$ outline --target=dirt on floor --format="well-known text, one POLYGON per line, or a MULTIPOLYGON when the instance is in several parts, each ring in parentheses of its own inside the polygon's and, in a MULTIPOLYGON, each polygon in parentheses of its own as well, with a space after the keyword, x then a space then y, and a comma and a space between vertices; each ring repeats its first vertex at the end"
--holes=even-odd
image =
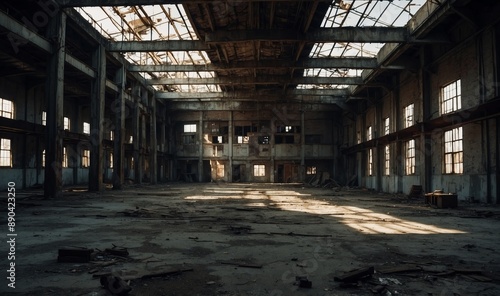
MULTIPOLYGON (((17 191, 15 214, 15 261, 8 259, 9 244, 4 244, 0 264, 5 271, 0 288, 0 295, 114 295, 101 285, 100 278, 109 276, 132 288, 128 295, 275 295, 492 295, 500 295, 500 206, 459 203, 458 208, 440 209, 425 204, 423 199, 350 188, 317 188, 300 184, 170 183, 160 185, 130 185, 119 191, 108 190, 98 193, 90 193, 81 188, 67 189, 61 199, 44 199, 38 190, 17 191), (61 249, 88 251, 91 257, 84 261, 79 255, 70 260, 63 256, 58 260, 83 262, 57 262, 61 249), (8 270, 10 262, 15 262, 15 289, 8 287, 8 270)), ((7 212, 3 210, 2 227, 8 233, 7 212)), ((2 200, 3 208, 7 208, 7 200, 2 200)))

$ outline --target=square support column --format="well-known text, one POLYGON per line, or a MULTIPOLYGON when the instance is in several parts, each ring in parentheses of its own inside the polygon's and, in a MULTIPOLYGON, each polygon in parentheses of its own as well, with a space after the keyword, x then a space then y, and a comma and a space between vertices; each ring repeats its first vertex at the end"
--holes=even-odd
MULTIPOLYGON (((421 98, 423 115, 422 121, 426 122, 431 119, 431 94, 430 75, 427 69, 427 65, 430 61, 430 54, 431 56, 429 46, 421 46, 420 61, 420 78, 421 98)), ((421 176, 421 180, 425 192, 431 192, 435 189, 432 188, 432 142, 431 135, 428 134, 422 129, 420 148, 423 159, 422 166, 420 170, 421 176)))
POLYGON ((150 171, 150 184, 157 184, 157 173, 158 169, 157 160, 157 139, 156 122, 157 124, 156 115, 156 100, 154 94, 150 98, 150 148, 151 146, 150 153, 150 161, 149 165, 150 171))
POLYGON ((203 180, 203 111, 200 111, 199 116, 199 134, 198 132, 199 138, 199 150, 198 169, 198 182, 202 182, 203 180))
POLYGON ((228 148, 229 146, 228 156, 229 166, 227 170, 226 168, 227 180, 229 182, 233 182, 233 140, 234 136, 233 119, 233 113, 232 109, 229 113, 228 134, 228 148))
POLYGON ((103 124, 104 118, 105 96, 106 66, 106 55, 104 46, 100 45, 95 51, 93 55, 93 65, 96 70, 96 78, 92 81, 91 92, 91 123, 90 121, 91 129, 90 141, 91 147, 89 177, 89 191, 99 191, 103 189, 103 174, 104 164, 103 141, 103 124))
POLYGON ((49 40, 54 40, 48 63, 48 69, 45 92, 47 101, 46 141, 46 164, 44 173, 45 177, 44 184, 44 194, 45 198, 55 198, 62 197, 62 176, 63 144, 62 133, 63 129, 64 77, 65 55, 66 17, 64 13, 60 12, 53 17, 49 25, 48 34, 49 40))
POLYGON ((126 79, 125 68, 123 64, 117 72, 116 77, 116 81, 119 88, 118 94, 116 99, 112 106, 112 109, 115 114, 114 144, 113 155, 113 175, 112 179, 113 183, 113 189, 118 190, 122 189, 122 185, 124 181, 124 163, 125 157, 124 153, 125 121, 125 87, 126 79))
POLYGON ((305 182, 306 171, 305 158, 305 128, 306 130, 305 123, 305 111, 301 109, 301 125, 300 150, 300 166, 299 177, 302 182, 305 182))

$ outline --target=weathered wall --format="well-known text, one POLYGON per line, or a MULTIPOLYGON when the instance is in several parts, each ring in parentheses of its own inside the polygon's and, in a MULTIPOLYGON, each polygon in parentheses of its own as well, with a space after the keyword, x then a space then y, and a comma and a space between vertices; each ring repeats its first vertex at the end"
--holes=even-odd
MULTIPOLYGON (((272 106, 266 109, 229 111, 215 110, 195 111, 183 110, 170 114, 170 120, 173 124, 175 136, 175 154, 177 158, 186 160, 191 159, 203 160, 203 166, 210 165, 210 179, 215 180, 233 181, 233 174, 239 173, 233 169, 243 164, 243 178, 236 177, 239 181, 252 182, 275 182, 283 176, 278 176, 278 162, 300 164, 303 156, 305 162, 309 159, 324 159, 333 160, 337 147, 341 143, 339 130, 341 126, 339 117, 333 117, 331 111, 317 111, 313 112, 294 109, 283 106, 272 106), (266 164, 266 175, 262 177, 253 176, 253 166, 257 164, 266 164), (197 133, 184 133, 183 128, 185 124, 197 124, 197 133), (217 166, 223 163, 225 167, 224 177, 216 177, 217 166), (192 136, 192 142, 188 144, 183 142, 185 136, 192 136), (285 126, 293 128, 286 131, 285 126)), ((328 172, 332 173, 332 166, 328 166, 328 172)))
MULTIPOLYGON (((366 142, 366 128, 371 125, 378 148, 374 149, 374 159, 375 175, 369 177, 367 171, 367 146, 358 145, 360 152, 350 154, 355 157, 361 186, 389 192, 399 192, 408 193, 412 185, 423 184, 425 177, 430 175, 430 188, 457 193, 460 200, 464 200, 494 203, 498 202, 498 169, 497 165, 499 136, 497 119, 487 119, 477 118, 470 122, 472 114, 481 108, 481 104, 497 97, 498 90, 496 62, 498 51, 495 44, 496 32, 489 28, 474 36, 470 24, 462 21, 450 31, 450 38, 456 42, 457 46, 445 45, 428 45, 426 65, 397 73, 393 83, 374 103, 366 104, 354 121, 343 119, 344 132, 354 130, 361 133, 362 142, 366 142), (463 174, 444 174, 444 132, 459 127, 463 128, 463 174), (459 79, 461 80, 461 110, 452 116, 442 117, 441 102, 441 87, 459 79), (390 175, 384 175, 384 156, 380 155, 387 144, 387 137, 379 144, 377 138, 383 136, 384 131, 383 120, 386 116, 390 118, 390 133, 397 132, 398 136, 389 138, 391 158, 390 165, 390 175), (415 174, 405 175, 405 158, 404 143, 410 139, 414 139, 416 151, 415 174), (414 121, 418 128, 405 133, 399 132, 404 129, 404 106, 414 103, 414 121), (430 151, 423 143, 422 122, 426 122, 427 133, 429 139, 430 151), (434 119, 443 120, 439 123, 446 128, 434 127, 427 122, 434 119), (430 105, 428 119, 423 116, 426 99, 430 105), (380 118, 377 118, 377 107, 380 111, 380 118), (426 158, 430 159, 430 164, 425 163, 426 158)), ((343 136, 343 145, 352 148, 354 136, 343 136)))

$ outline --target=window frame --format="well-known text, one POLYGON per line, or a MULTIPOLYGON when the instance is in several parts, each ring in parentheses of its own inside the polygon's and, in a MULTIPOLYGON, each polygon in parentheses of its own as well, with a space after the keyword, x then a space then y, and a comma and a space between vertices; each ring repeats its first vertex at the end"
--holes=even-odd
POLYGON ((63 153, 62 166, 63 168, 67 168, 69 167, 68 158, 66 147, 63 147, 63 153))
POLYGON ((386 117, 385 119, 384 117, 384 135, 386 135, 390 134, 390 117, 386 117))
POLYGON ((440 87, 440 114, 442 115, 455 112, 462 108, 461 95, 461 79, 459 79, 440 87), (450 105, 452 106, 448 106, 448 102, 450 105))
POLYGON ((264 164, 254 164, 253 167, 253 176, 256 177, 265 177, 266 175, 266 165, 264 164))
POLYGON ((191 123, 189 124, 184 124, 183 127, 183 132, 186 133, 196 133, 197 131, 197 124, 193 124, 191 123))
POLYGON ((463 127, 459 127, 443 132, 443 174, 449 175, 458 174, 456 175, 463 174, 463 165, 464 161, 463 154, 463 127), (446 150, 449 145, 452 148, 448 151, 446 150), (450 158, 451 162, 447 162, 448 158, 450 158), (449 141, 446 140, 449 134, 449 141), (450 170, 447 169, 450 168, 450 170))
POLYGON ((63 130, 65 130, 70 131, 71 129, 71 119, 70 121, 69 117, 64 117, 63 120, 63 130))
POLYGON ((13 101, 2 98, 0 98, 0 117, 8 118, 11 119, 15 119, 15 108, 14 103, 13 101), (5 107, 6 105, 10 105, 10 110, 4 109, 4 105, 5 107))
POLYGON ((413 126, 415 123, 415 110, 414 103, 412 103, 403 108, 405 109, 403 110, 404 116, 404 128, 407 128, 413 126))
POLYGON ((373 148, 369 148, 371 149, 368 149, 367 162, 367 175, 370 176, 374 176, 373 165, 373 148))
POLYGON ((385 176, 389 176, 390 174, 390 145, 385 145, 384 148, 384 174, 385 176))
POLYGON ((405 155, 404 154, 405 163, 405 167, 404 165, 405 171, 405 175, 415 175, 416 173, 416 156, 415 139, 407 140, 404 144, 404 149, 405 155))
POLYGON ((86 122, 83 122, 83 134, 90 135, 90 123, 86 122))
POLYGON ((306 169, 306 175, 316 175, 317 173, 317 167, 315 166, 307 166, 306 169))
POLYGON ((12 154, 12 139, 6 138, 0 138, 0 167, 8 167, 12 168, 12 163, 13 159, 12 154))
POLYGON ((47 122, 47 113, 46 111, 42 111, 41 124, 44 126, 46 126, 47 122))
POLYGON ((81 167, 84 168, 89 168, 90 166, 90 150, 88 149, 84 149, 82 150, 81 167))

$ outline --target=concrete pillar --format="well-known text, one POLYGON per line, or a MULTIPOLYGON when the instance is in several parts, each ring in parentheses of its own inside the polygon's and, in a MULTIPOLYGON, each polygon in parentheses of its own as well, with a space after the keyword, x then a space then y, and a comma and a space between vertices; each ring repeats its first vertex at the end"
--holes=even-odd
POLYGON ((140 144, 141 140, 140 135, 140 119, 141 114, 140 110, 139 103, 136 102, 134 107, 133 124, 133 148, 134 170, 134 178, 136 183, 139 184, 142 182, 142 173, 141 166, 142 159, 140 155, 140 144))
POLYGON ((199 111, 199 130, 198 134, 199 140, 199 149, 198 168, 198 182, 202 182, 203 178, 203 111, 199 111))
MULTIPOLYGON (((359 165, 359 171, 360 173, 358 177, 358 182, 359 186, 365 186, 366 188, 366 181, 364 182, 362 181, 367 179, 368 167, 367 162, 368 156, 368 149, 365 148, 360 154, 359 162, 358 167, 359 165)), ((367 139, 366 134, 367 136, 366 129, 366 113, 361 114, 361 125, 360 129, 361 137, 361 142, 366 142, 367 139)))
POLYGON ((166 143, 166 121, 164 109, 162 109, 162 120, 160 126, 160 147, 162 154, 162 158, 161 165, 162 169, 161 171, 160 180, 164 180, 166 178, 166 174, 168 166, 167 154, 166 143))
POLYGON ((157 124, 156 115, 156 100, 153 94, 150 99, 150 148, 151 146, 150 153, 150 184, 157 184, 157 173, 158 169, 157 160, 157 143, 156 122, 157 124))
POLYGON ((306 130, 305 123, 305 111, 301 110, 301 128, 300 145, 301 149, 300 154, 301 160, 300 164, 299 177, 301 181, 305 182, 306 165, 305 164, 305 128, 306 130))
POLYGON ((89 191, 98 191, 102 189, 103 183, 104 156, 103 149, 103 123, 104 119, 105 97, 106 65, 106 55, 104 46, 100 45, 95 51, 93 55, 93 65, 96 70, 96 78, 92 81, 91 92, 91 118, 90 122, 91 130, 90 140, 91 144, 89 178, 89 191))
POLYGON ((123 64, 116 74, 116 82, 119 88, 119 90, 115 101, 112 105, 112 109, 115 114, 115 120, 113 156, 113 175, 112 179, 113 185, 113 189, 118 190, 122 189, 122 185, 124 182, 124 173, 125 155, 124 151, 125 133, 125 89, 126 77, 125 68, 123 64))
POLYGON ((228 135, 228 145, 229 149, 228 153, 229 167, 227 170, 228 181, 232 183, 233 177, 232 178, 233 171, 233 147, 234 133, 233 128, 234 130, 233 119, 233 111, 229 111, 228 135))
POLYGON ((165 153, 167 152, 166 141, 166 122, 165 115, 163 115, 163 116, 160 127, 160 146, 161 152, 165 153))
POLYGON ((275 144, 276 124, 276 118, 273 116, 270 121, 270 127, 271 133, 269 141, 270 141, 270 146, 271 150, 270 157, 270 182, 276 182, 276 178, 277 178, 275 173, 276 171, 276 165, 275 161, 276 153, 275 144))
MULTIPOLYGON (((426 68, 427 65, 430 61, 430 47, 423 45, 420 50, 420 79, 421 97, 423 117, 421 121, 425 123, 431 119, 431 94, 430 75, 426 68)), ((423 125, 421 135, 420 148, 421 152, 419 156, 423 157, 423 161, 420 161, 421 169, 420 167, 421 181, 422 185, 425 192, 429 192, 433 191, 432 184, 432 142, 431 135, 425 132, 425 128, 423 125)))
MULTIPOLYGON (((398 140, 395 146, 395 157, 396 161, 391 163, 391 165, 395 165, 396 179, 396 186, 397 192, 404 192, 403 187, 403 182, 405 159, 404 160, 405 154, 404 154, 402 141, 398 140)), ((399 95, 399 79, 395 76, 393 79, 393 83, 394 87, 392 92, 393 96, 393 101, 394 103, 393 108, 395 131, 401 130, 403 120, 401 114, 402 112, 400 104, 399 95)))
POLYGON ((496 126, 495 124, 496 144, 496 157, 495 155, 496 163, 496 167, 495 165, 496 171, 495 170, 496 180, 496 203, 500 205, 500 117, 495 118, 496 126))
POLYGON ((146 172, 145 169, 145 155, 147 146, 146 135, 146 119, 145 108, 141 110, 140 115, 140 125, 139 132, 140 138, 139 147, 139 151, 138 168, 140 172, 141 179, 140 183, 143 180, 146 172))
POLYGON ((168 131, 169 135, 168 136, 168 150, 167 150, 169 157, 168 164, 169 162, 169 170, 170 174, 169 176, 170 180, 176 180, 179 176, 177 175, 177 171, 173 169, 177 168, 176 161, 176 160, 171 157, 174 153, 175 141, 175 136, 174 127, 171 121, 170 117, 167 117, 168 123, 168 131))
POLYGON ((48 30, 48 40, 53 41, 52 51, 49 56, 45 93, 47 101, 46 140, 45 154, 46 160, 44 183, 44 194, 45 198, 53 198, 62 197, 62 167, 63 145, 62 141, 63 121, 63 98, 64 76, 65 54, 66 16, 64 13, 60 12, 51 19, 48 30))
MULTIPOLYGON (((375 174, 377 190, 382 192, 382 177, 384 169, 384 163, 383 158, 384 150, 384 146, 380 146, 376 140, 376 145, 374 151, 375 155, 374 156, 374 162, 373 166, 375 174)), ((375 111, 376 113, 375 118, 375 122, 374 127, 372 131, 373 135, 373 138, 377 138, 383 135, 382 116, 382 104, 378 102, 375 106, 375 111)))

